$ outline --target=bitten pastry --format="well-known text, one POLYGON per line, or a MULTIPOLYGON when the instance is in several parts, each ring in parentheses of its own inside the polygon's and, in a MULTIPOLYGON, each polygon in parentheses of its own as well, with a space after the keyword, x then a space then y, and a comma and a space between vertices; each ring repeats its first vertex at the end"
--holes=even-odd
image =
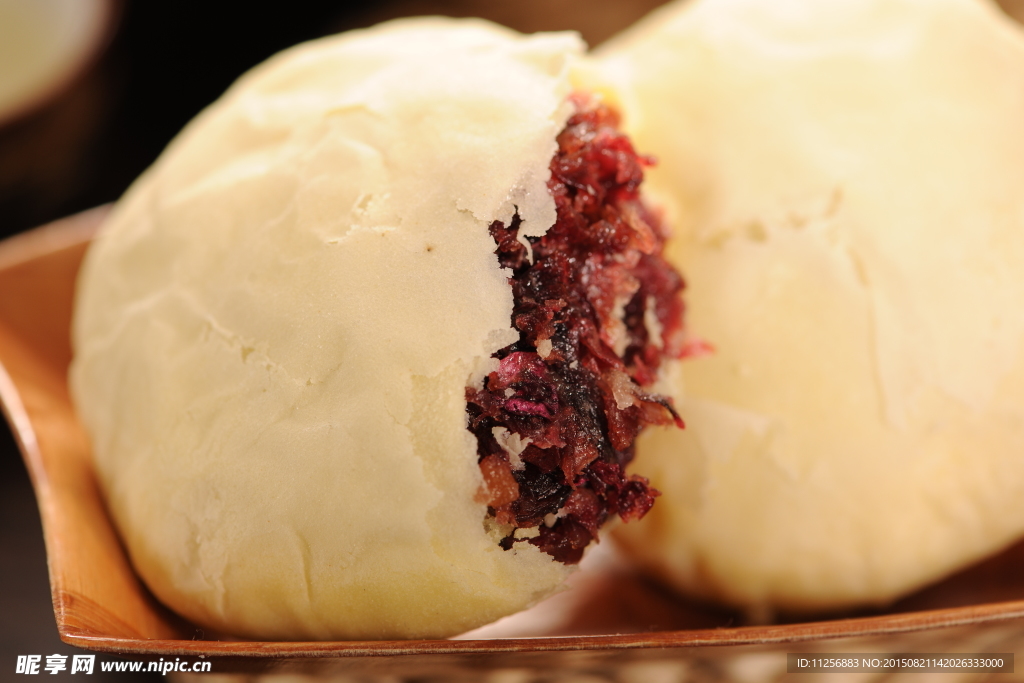
POLYGON ((556 589, 608 518, 641 518, 658 495, 642 477, 623 474, 643 424, 679 422, 669 401, 651 391, 663 358, 683 356, 681 279, 660 255, 666 233, 638 196, 645 158, 616 130, 617 116, 597 99, 572 90, 572 70, 584 47, 571 33, 525 37, 479 21, 405 20, 299 46, 252 70, 187 128, 123 198, 86 258, 78 287, 71 386, 75 404, 93 440, 97 469, 112 513, 137 570, 160 600, 195 622, 240 635, 263 638, 392 638, 454 635, 525 607, 556 589))
POLYGON ((636 464, 665 495, 643 523, 622 529, 622 538, 644 561, 676 586, 754 610, 830 608, 887 601, 1011 544, 1024 533, 1024 84, 1024 36, 992 3, 974 0, 705 0, 668 6, 602 49, 600 69, 620 87, 625 127, 637 145, 660 157, 648 185, 674 204, 677 240, 668 251, 689 279, 688 327, 715 346, 716 354, 682 365, 684 431, 642 437, 636 464))

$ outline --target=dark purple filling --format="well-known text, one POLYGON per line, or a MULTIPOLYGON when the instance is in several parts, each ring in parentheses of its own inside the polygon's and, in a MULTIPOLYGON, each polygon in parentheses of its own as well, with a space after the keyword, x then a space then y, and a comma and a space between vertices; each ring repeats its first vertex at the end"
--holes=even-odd
POLYGON ((626 521, 642 518, 659 494, 642 476, 624 474, 625 466, 633 459, 635 438, 646 424, 682 424, 669 399, 647 392, 663 359, 684 357, 689 352, 683 332, 682 278, 661 255, 666 233, 659 220, 641 203, 638 190, 648 158, 639 156, 618 128, 618 116, 613 110, 582 95, 572 97, 577 110, 559 136, 548 185, 556 203, 557 221, 542 238, 529 238, 533 260, 518 239, 519 216, 507 226, 497 221, 490 227, 501 266, 510 269, 514 300, 513 325, 520 333, 519 341, 496 352, 500 367, 486 378, 483 390, 467 389, 469 428, 475 435, 486 489, 482 494, 497 522, 513 529, 500 543, 505 550, 525 540, 565 564, 577 563, 602 524, 615 513, 626 521), (510 455, 493 434, 496 426, 531 442, 517 457, 510 455), (515 529, 539 528, 532 538, 515 538, 515 529))

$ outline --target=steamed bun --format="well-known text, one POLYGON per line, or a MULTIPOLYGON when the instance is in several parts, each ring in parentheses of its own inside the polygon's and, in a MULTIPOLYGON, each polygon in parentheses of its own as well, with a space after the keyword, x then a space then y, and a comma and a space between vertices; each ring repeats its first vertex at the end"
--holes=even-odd
POLYGON ((195 622, 236 634, 262 638, 381 638, 453 635, 528 606, 560 585, 569 569, 527 543, 505 552, 485 525, 486 505, 474 498, 482 483, 474 437, 466 428, 465 390, 493 369, 492 353, 519 338, 510 323, 513 297, 487 226, 521 216, 521 235, 541 235, 555 220, 554 201, 545 187, 557 137, 569 114, 570 65, 583 49, 574 34, 520 35, 479 21, 405 20, 295 47, 252 70, 186 128, 120 202, 84 262, 77 297, 71 389, 77 409, 92 438, 101 485, 135 567, 160 600, 195 622))
POLYGON ((680 588, 754 610, 831 608, 888 601, 1005 547, 1024 534, 1024 38, 993 4, 976 0, 704 0, 665 7, 603 49, 600 68, 618 84, 627 133, 660 159, 647 184, 673 204, 678 238, 669 252, 689 281, 688 325, 716 348, 716 354, 680 366, 680 408, 689 430, 642 435, 637 465, 665 495, 643 523, 622 528, 620 538, 652 569, 680 588))

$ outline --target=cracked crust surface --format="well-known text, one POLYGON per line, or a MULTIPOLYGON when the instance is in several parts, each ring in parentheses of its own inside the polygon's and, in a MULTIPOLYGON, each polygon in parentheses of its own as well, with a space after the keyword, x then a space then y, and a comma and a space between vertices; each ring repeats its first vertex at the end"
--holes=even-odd
POLYGON ((521 215, 525 234, 541 235, 554 220, 554 203, 545 186, 556 137, 568 117, 569 69, 583 46, 572 34, 541 34, 526 38, 481 21, 405 20, 292 48, 253 70, 186 128, 122 200, 88 256, 80 278, 74 326, 75 357, 70 378, 75 404, 93 439, 97 468, 113 515, 138 570, 159 599, 192 620, 230 633, 263 638, 375 638, 444 636, 462 632, 527 606, 560 585, 568 570, 531 546, 504 552, 484 526, 486 507, 473 499, 482 482, 473 437, 466 429, 464 390, 493 368, 492 353, 518 338, 510 323, 513 297, 487 226, 521 215))
POLYGON ((806 1, 704 0, 665 7, 603 49, 600 68, 620 85, 625 128, 637 146, 659 155, 646 186, 675 201, 677 240, 668 251, 689 281, 688 326, 718 350, 677 369, 686 394, 678 403, 688 431, 641 436, 636 465, 665 495, 644 522, 621 530, 637 553, 677 586, 751 608, 816 609, 887 601, 1006 546, 1024 533, 1024 317, 1024 193, 1024 34, 991 4, 969 0, 854 0, 806 1))

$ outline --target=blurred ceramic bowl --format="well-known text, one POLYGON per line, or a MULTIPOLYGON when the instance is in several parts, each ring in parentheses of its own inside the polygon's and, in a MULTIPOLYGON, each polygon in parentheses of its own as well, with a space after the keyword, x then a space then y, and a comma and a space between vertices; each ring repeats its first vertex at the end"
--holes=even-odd
POLYGON ((110 0, 0 0, 0 126, 29 113, 55 97, 85 71, 106 41, 114 19, 114 2, 110 0))

